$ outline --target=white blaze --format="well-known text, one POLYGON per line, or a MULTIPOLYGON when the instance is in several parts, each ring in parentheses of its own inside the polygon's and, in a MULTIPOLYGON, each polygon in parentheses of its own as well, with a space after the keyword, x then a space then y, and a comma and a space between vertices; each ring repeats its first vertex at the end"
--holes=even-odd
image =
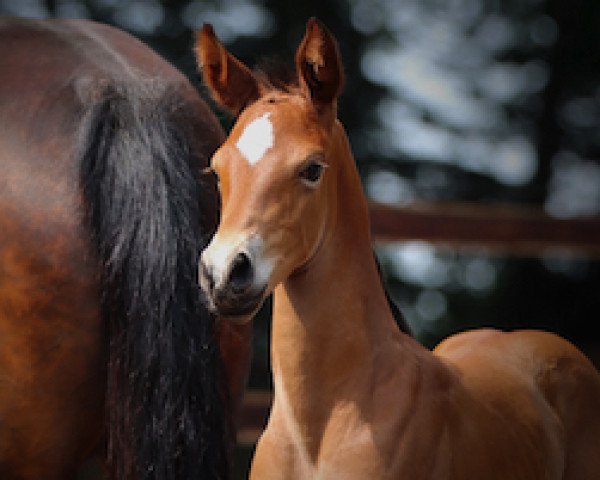
POLYGON ((268 149, 272 147, 274 141, 272 124, 269 119, 270 113, 268 112, 263 115, 255 119, 247 125, 236 143, 237 148, 251 165, 255 165, 264 155, 268 149))

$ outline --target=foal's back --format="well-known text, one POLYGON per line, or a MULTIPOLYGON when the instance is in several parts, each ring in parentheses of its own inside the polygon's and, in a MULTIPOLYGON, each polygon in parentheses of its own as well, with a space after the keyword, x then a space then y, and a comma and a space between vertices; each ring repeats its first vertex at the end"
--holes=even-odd
POLYGON ((433 352, 457 373, 466 399, 463 412, 458 411, 460 427, 466 435, 457 435, 455 447, 459 453, 464 440, 464 450, 456 468, 467 472, 481 462, 482 472, 489 470, 490 462, 485 456, 495 456, 499 473, 504 468, 503 459, 521 455, 525 466, 522 478, 542 478, 572 480, 600 478, 600 377, 596 369, 587 358, 569 342, 554 334, 538 331, 503 332, 490 329, 481 329, 455 335, 443 341, 433 352), (487 451, 481 458, 476 454, 479 447, 487 451), (476 432, 474 441, 470 443, 468 431, 476 432))

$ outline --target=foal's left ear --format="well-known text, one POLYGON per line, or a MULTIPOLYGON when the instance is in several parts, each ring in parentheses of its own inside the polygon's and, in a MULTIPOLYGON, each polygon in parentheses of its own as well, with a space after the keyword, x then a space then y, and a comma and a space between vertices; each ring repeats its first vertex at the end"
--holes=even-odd
POLYGON ((310 18, 307 24, 305 35, 296 52, 295 59, 297 73, 300 85, 305 92, 319 108, 333 106, 343 87, 344 77, 340 56, 335 39, 326 27, 316 18, 310 18))
POLYGON ((198 64, 202 71, 205 83, 216 101, 235 115, 239 114, 241 110, 260 96, 260 90, 259 83, 249 68, 228 52, 217 38, 211 25, 205 24, 202 29, 197 33, 195 50, 198 64))

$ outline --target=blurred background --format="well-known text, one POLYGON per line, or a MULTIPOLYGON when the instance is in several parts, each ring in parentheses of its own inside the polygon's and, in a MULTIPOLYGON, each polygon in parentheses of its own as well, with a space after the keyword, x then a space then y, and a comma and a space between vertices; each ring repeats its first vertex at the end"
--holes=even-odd
MULTIPOLYGON (((276 57, 290 63, 308 17, 317 15, 338 38, 348 81, 340 105, 340 118, 346 126, 367 194, 375 201, 401 207, 430 202, 512 206, 540 212, 557 219, 597 218, 600 212, 600 4, 599 0, 331 0, 305 0, 301 2, 246 0, 211 1, 207 0, 0 0, 0 13, 31 17, 82 17, 113 24, 140 38, 186 73, 204 94, 192 54, 193 30, 210 21, 221 39, 236 56, 251 66, 264 57, 276 57)), ((431 347, 448 333, 479 325, 493 325, 504 328, 529 327, 549 329, 565 336, 596 357, 600 344, 600 264, 598 254, 552 249, 523 256, 506 245, 500 252, 483 247, 458 248, 418 241, 402 242, 377 242, 376 248, 392 293, 420 341, 431 347)), ((256 323, 255 358, 249 387, 254 390, 269 391, 269 327, 267 306, 256 323)), ((217 111, 227 130, 231 119, 217 111)))

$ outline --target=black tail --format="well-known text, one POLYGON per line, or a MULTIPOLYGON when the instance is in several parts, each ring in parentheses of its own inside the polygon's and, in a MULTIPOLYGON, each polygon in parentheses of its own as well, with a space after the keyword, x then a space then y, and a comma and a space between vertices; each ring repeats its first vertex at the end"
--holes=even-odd
POLYGON ((213 319, 206 310, 197 285, 197 261, 208 235, 202 231, 202 200, 215 201, 203 193, 199 175, 201 160, 191 146, 189 124, 198 124, 193 117, 198 114, 178 96, 176 91, 154 83, 123 85, 105 87, 100 99, 87 109, 80 139, 81 178, 88 220, 101 264, 102 312, 109 330, 109 359, 107 393, 108 456, 114 479, 143 479, 223 479, 228 477, 228 453, 230 438, 223 389, 220 382, 220 358, 215 339, 213 319))

